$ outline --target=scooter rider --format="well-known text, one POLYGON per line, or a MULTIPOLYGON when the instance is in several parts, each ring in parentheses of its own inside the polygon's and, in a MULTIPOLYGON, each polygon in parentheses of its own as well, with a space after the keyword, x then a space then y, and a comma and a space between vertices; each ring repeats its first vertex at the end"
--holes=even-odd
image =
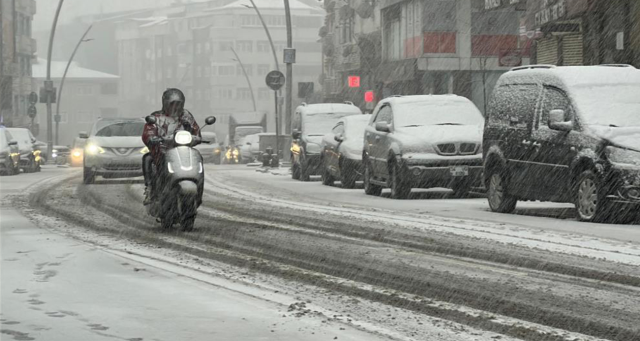
POLYGON ((200 137, 200 128, 192 114, 188 110, 184 109, 185 101, 185 96, 179 89, 171 88, 165 91, 162 96, 162 110, 154 112, 150 115, 156 118, 156 124, 146 124, 142 136, 142 140, 150 152, 144 155, 143 160, 143 171, 145 182, 145 196, 144 205, 150 204, 154 189, 157 184, 152 181, 159 179, 159 174, 153 174, 153 169, 162 170, 163 159, 165 148, 162 144, 156 143, 159 138, 165 139, 171 137, 178 131, 183 130, 188 131, 193 135, 200 137))

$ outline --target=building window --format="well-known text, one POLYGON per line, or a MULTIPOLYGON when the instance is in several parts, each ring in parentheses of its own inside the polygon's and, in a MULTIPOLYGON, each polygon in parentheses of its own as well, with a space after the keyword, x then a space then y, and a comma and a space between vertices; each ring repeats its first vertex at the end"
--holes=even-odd
POLYGON ((261 100, 268 100, 273 96, 268 88, 260 88, 258 92, 258 99, 261 100))
POLYGON ((211 48, 211 44, 210 42, 206 42, 205 45, 205 50, 206 52, 210 52, 211 48))
POLYGON ((251 93, 249 88, 238 88, 237 93, 237 99, 242 100, 247 100, 251 99, 251 93))
POLYGON ((340 42, 341 44, 345 44, 352 43, 353 32, 354 28, 354 19, 353 15, 348 17, 340 19, 340 42))
POLYGON ((92 95, 93 93, 93 87, 88 85, 86 86, 78 86, 77 89, 77 94, 80 95, 92 95))
MULTIPOLYGON (((248 76, 253 76, 253 66, 251 65, 245 65, 245 70, 248 76)), ((244 76, 244 74, 240 65, 238 65, 236 71, 238 76, 239 75, 244 76)))
POLYGON ((256 26, 261 25, 261 24, 258 17, 255 15, 250 16, 248 15, 245 15, 241 16, 241 26, 256 26))
POLYGON ((223 76, 230 76, 235 75, 235 71, 233 66, 219 66, 218 69, 218 75, 223 76))
POLYGON ((256 44, 257 52, 261 52, 261 53, 270 51, 270 47, 268 42, 266 41, 258 41, 256 44))
POLYGON ((221 51, 230 51, 233 44, 232 42, 220 42, 219 45, 220 48, 218 49, 221 51))
POLYGON ((101 84, 101 92, 99 92, 103 95, 117 95, 118 93, 118 84, 116 83, 104 83, 106 84, 101 84))
POLYGON ((253 52, 253 42, 251 41, 237 41, 236 46, 238 52, 253 52))
POLYGON ((114 118, 118 116, 118 110, 115 108, 101 108, 100 111, 100 117, 103 118, 114 118))
POLYGON ((259 64, 257 67, 257 75, 260 76, 266 76, 267 72, 268 74, 270 70, 270 66, 267 64, 259 64))
POLYGON ((218 96, 222 99, 233 99, 233 90, 229 89, 220 89, 220 96, 218 96))

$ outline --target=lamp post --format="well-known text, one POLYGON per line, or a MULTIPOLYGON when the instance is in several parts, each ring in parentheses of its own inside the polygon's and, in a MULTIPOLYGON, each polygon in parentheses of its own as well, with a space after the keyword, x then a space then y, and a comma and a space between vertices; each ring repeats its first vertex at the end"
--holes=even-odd
MULTIPOLYGON (((291 128, 292 106, 292 92, 293 84, 292 86, 293 76, 293 62, 291 61, 285 60, 286 66, 286 94, 285 99, 286 105, 285 126, 285 130, 288 134, 291 128)), ((287 47, 290 51, 293 47, 292 38, 292 27, 289 0, 284 0, 285 14, 286 18, 287 38, 287 47)))
POLYGON ((245 77, 251 94, 254 111, 258 111, 257 110, 256 102, 253 89, 249 78, 243 63, 242 62, 239 57, 235 50, 231 46, 231 51, 232 51, 236 58, 232 60, 237 61, 241 67, 242 70, 245 77))
POLYGON ((44 87, 44 91, 46 95, 47 121, 47 160, 52 160, 53 143, 52 114, 52 98, 55 92, 51 78, 51 65, 52 51, 56 27, 57 25, 58 19, 64 0, 60 0, 53 21, 49 39, 47 66, 47 75, 44 87))
POLYGON ((71 64, 80 46, 84 42, 88 42, 94 39, 85 39, 87 35, 92 28, 93 25, 90 25, 84 33, 78 42, 67 64, 63 75, 61 81, 56 103, 55 129, 55 144, 59 144, 59 125, 60 117, 59 113, 61 104, 61 97, 66 77, 71 64))

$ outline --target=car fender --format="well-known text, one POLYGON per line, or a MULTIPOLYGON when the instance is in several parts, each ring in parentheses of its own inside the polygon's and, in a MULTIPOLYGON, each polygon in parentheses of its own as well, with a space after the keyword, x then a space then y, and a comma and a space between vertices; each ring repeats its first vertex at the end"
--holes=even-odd
POLYGON ((483 166, 484 170, 483 175, 485 184, 488 180, 489 171, 487 173, 487 168, 491 165, 496 163, 502 167, 506 167, 507 163, 506 157, 505 157, 503 152, 498 145, 493 145, 488 148, 487 152, 483 154, 484 162, 483 166))

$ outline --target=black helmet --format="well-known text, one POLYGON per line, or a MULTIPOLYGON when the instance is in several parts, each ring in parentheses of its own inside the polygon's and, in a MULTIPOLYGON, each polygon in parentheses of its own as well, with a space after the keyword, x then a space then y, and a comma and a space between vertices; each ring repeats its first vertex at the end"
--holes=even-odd
POLYGON ((184 105, 186 100, 184 95, 182 91, 178 89, 174 88, 168 88, 163 94, 162 99, 163 111, 167 114, 173 115, 181 113, 184 108, 184 105))

